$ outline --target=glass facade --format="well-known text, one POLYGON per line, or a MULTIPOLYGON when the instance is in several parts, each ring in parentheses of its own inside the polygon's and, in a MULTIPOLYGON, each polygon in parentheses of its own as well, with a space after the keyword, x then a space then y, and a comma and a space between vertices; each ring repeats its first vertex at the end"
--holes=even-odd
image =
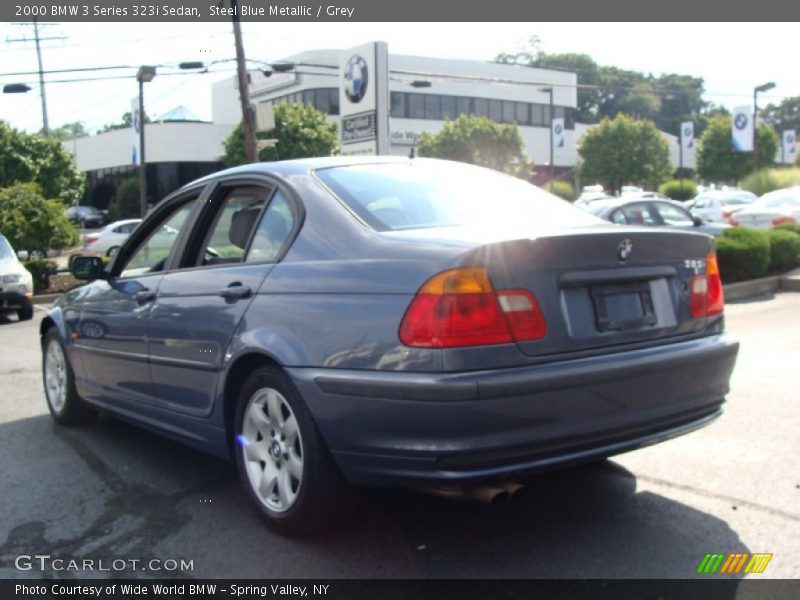
MULTIPOLYGON (((515 123, 520 126, 549 127, 550 119, 550 105, 506 100, 461 96, 392 91, 390 97, 390 113, 391 117, 430 120, 452 120, 463 114, 469 114, 486 117, 498 123, 515 123)), ((339 115, 339 88, 316 88, 276 97, 269 100, 273 105, 284 101, 288 103, 304 102, 329 115, 339 115)), ((571 107, 553 106, 554 118, 564 117, 566 129, 574 129, 574 111, 571 107)))

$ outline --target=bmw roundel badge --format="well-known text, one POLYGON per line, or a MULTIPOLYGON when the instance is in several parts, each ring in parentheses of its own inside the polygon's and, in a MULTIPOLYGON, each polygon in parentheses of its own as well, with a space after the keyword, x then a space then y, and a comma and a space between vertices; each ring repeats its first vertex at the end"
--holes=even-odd
POLYGON ((368 85, 368 69, 365 59, 357 55, 353 55, 349 60, 346 66, 344 74, 344 88, 346 97, 353 103, 358 103, 363 99, 366 93, 368 85))

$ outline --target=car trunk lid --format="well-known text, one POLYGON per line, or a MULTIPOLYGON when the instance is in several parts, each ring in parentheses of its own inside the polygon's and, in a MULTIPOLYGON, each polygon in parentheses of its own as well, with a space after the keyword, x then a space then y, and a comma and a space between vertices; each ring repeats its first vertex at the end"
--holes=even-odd
POLYGON ((489 244, 475 251, 481 256, 471 257, 484 262, 495 290, 521 289, 531 292, 537 299, 547 325, 547 335, 539 340, 518 342, 517 346, 523 354, 533 356, 620 345, 700 332, 706 325, 706 318, 693 319, 690 312, 690 287, 693 276, 705 274, 707 256, 713 249, 713 241, 707 236, 690 233, 621 228, 598 228, 594 230, 577 230, 535 238, 489 244))

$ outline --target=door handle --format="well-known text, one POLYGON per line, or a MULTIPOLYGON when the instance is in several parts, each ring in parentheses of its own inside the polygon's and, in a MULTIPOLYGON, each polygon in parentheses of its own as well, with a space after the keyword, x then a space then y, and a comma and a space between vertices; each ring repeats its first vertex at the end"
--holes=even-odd
POLYGON ((146 288, 134 294, 134 298, 138 304, 142 304, 153 301, 156 295, 155 292, 146 288))
POLYGON ((229 299, 239 299, 249 297, 252 291, 250 287, 239 284, 232 284, 227 287, 219 290, 219 295, 224 298, 229 299))

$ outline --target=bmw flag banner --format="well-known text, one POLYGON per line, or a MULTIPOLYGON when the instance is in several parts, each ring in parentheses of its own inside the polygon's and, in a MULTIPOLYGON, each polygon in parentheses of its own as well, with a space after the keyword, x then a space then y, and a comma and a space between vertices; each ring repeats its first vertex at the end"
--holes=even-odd
POLYGON ((139 100, 138 96, 131 100, 132 144, 131 164, 135 167, 140 164, 141 149, 140 146, 140 138, 141 118, 139 108, 139 100))
POLYGON ((782 133, 782 162, 785 164, 795 164, 797 157, 797 145, 796 130, 784 130, 782 133))
POLYGON ((732 116, 732 147, 735 152, 751 152, 753 149, 753 139, 752 106, 741 106, 734 108, 732 116))
POLYGON ((695 146, 694 126, 694 122, 683 122, 681 125, 681 133, 680 137, 683 150, 685 152, 694 150, 695 146))
POLYGON ((554 118, 552 121, 552 132, 554 151, 557 151, 565 147, 565 122, 564 118, 554 118))

